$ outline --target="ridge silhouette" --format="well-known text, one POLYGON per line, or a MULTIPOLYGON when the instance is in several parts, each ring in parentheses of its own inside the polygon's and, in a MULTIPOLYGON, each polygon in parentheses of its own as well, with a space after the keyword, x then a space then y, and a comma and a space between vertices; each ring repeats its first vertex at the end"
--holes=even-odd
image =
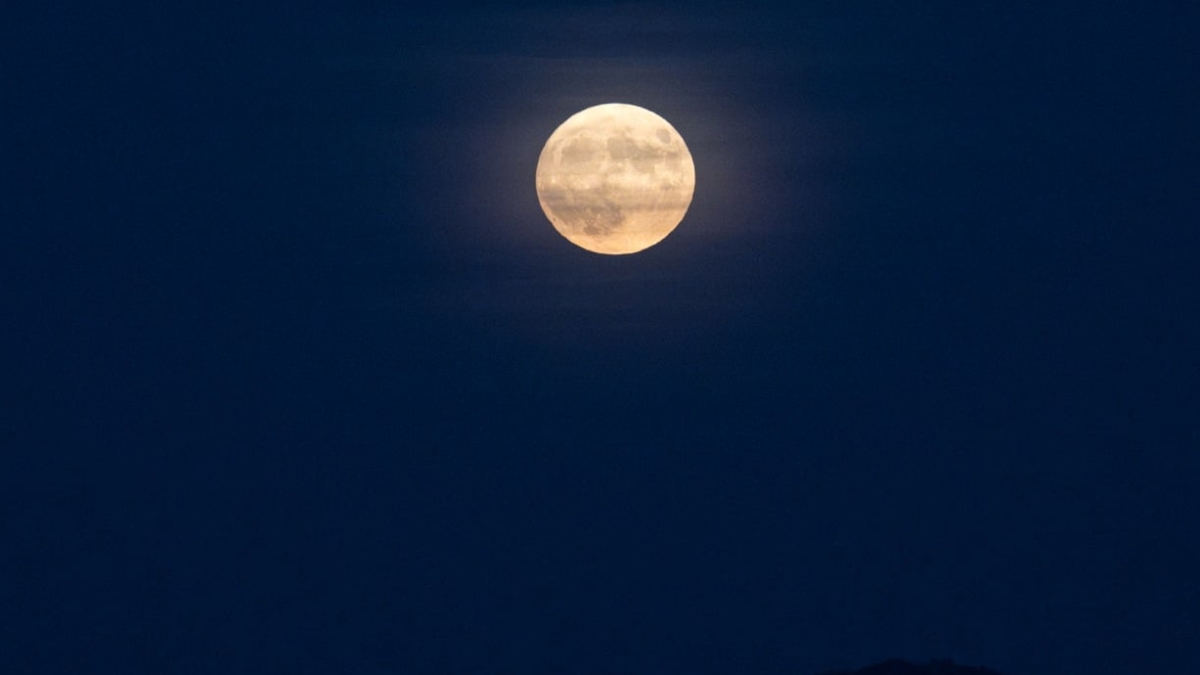
POLYGON ((983 667, 959 665, 950 660, 937 660, 924 664, 915 664, 899 659, 891 659, 853 671, 845 670, 829 671, 821 675, 1001 675, 995 671, 983 667))

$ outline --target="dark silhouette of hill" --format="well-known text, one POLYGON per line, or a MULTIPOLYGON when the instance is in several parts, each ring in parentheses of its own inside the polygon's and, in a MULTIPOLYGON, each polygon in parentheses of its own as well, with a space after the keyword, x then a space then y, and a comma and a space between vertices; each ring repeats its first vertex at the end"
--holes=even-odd
POLYGON ((832 671, 823 675, 1000 675, 988 668, 959 665, 947 660, 940 660, 921 665, 897 659, 892 659, 854 671, 832 671))

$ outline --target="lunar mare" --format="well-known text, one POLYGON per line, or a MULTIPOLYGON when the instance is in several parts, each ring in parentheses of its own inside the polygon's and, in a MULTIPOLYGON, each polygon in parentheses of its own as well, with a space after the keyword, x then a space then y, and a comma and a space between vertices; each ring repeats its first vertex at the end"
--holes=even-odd
POLYGON ((663 240, 681 222, 694 196, 695 172, 691 155, 681 136, 666 120, 651 111, 632 105, 615 103, 593 106, 570 117, 552 133, 541 152, 536 174, 536 188, 541 207, 556 230, 569 241, 589 251, 604 254, 627 254, 641 251, 663 240))

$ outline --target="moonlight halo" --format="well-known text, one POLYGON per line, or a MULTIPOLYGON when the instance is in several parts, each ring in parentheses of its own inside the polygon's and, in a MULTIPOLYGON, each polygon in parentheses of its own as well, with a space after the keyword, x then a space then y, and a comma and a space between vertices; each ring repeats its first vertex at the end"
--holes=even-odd
POLYGON ((696 175, 691 155, 680 134, 666 120, 649 110, 628 104, 612 103, 588 108, 568 118, 549 137, 540 155, 536 175, 536 187, 541 207, 555 229, 573 244, 592 252, 612 255, 635 253, 656 244, 670 234, 682 220, 692 200, 696 175))

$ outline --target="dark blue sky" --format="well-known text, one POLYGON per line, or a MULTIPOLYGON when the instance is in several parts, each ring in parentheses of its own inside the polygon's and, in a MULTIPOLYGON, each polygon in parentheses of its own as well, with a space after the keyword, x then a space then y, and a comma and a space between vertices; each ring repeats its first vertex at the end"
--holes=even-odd
POLYGON ((700 4, 592 6, 526 3, 495 10, 373 5, 319 9, 115 11, 61 4, 14 12, 0 27, 0 89, 6 118, 0 165, 0 344, 0 673, 439 673, 806 674, 893 658, 951 658, 1013 675, 1098 675, 1200 671, 1200 432, 1200 301, 1195 270, 1200 206, 1196 10, 1098 5, 931 2, 905 7, 823 1, 755 11, 700 4), (697 168, 696 196, 682 225, 661 244, 635 256, 596 256, 569 245, 542 216, 532 184, 540 146, 559 123, 585 106, 617 101, 644 106, 667 118, 689 143, 697 168))

